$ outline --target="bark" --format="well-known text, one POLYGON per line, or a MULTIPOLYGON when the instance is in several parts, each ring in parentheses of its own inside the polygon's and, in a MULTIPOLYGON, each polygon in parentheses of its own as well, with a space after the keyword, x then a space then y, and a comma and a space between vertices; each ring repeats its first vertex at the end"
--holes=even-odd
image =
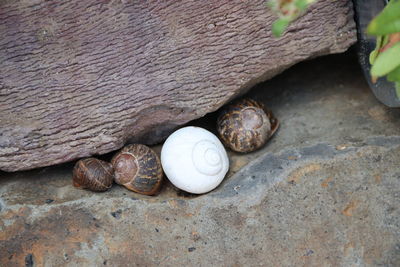
POLYGON ((282 38, 273 38, 270 30, 274 17, 265 6, 264 0, 254 1, 225 0, 221 1, 100 1, 96 0, 42 1, 18 1, 0 0, 0 169, 7 171, 23 170, 65 162, 91 155, 102 154, 118 149, 127 142, 139 142, 149 144, 161 141, 177 126, 216 110, 229 100, 247 91, 250 87, 275 75, 297 62, 321 55, 343 52, 356 41, 356 35, 351 0, 319 1, 302 17, 290 26, 282 38))

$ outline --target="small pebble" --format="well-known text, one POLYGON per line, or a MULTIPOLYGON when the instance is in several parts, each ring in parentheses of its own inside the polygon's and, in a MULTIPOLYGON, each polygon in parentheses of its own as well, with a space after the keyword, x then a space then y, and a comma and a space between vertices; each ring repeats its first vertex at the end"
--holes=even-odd
POLYGON ((312 250, 308 250, 304 256, 309 256, 313 254, 315 252, 312 250))
POLYGON ((28 267, 33 267, 34 265, 33 255, 31 254, 27 254, 25 258, 25 266, 28 267))
POLYGON ((121 216, 122 210, 120 209, 114 212, 111 212, 111 214, 114 218, 119 219, 121 216))
POLYGON ((192 238, 195 242, 196 241, 200 240, 200 235, 196 232, 192 232, 191 236, 192 234, 192 238))
POLYGON ((340 150, 338 151, 345 150, 347 147, 347 145, 343 144, 339 145, 337 145, 336 148, 336 150, 340 150))

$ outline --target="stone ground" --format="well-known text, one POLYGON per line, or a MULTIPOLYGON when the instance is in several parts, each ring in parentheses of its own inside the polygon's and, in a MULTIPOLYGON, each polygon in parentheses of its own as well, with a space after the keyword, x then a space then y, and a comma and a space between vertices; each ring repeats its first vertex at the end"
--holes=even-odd
MULTIPOLYGON (((386 108, 375 99, 364 80, 353 52, 345 54, 330 56, 299 64, 270 81, 260 85, 250 92, 251 96, 266 103, 281 121, 281 127, 272 140, 261 150, 248 155, 230 154, 232 167, 229 175, 219 187, 211 193, 199 196, 183 194, 167 183, 157 197, 141 196, 116 185, 106 193, 94 193, 72 187, 71 180, 72 163, 20 173, 0 173, 0 266, 255 266, 400 266, 400 133, 400 110, 386 108)), ((194 123, 212 129, 216 116, 212 114, 194 123)))

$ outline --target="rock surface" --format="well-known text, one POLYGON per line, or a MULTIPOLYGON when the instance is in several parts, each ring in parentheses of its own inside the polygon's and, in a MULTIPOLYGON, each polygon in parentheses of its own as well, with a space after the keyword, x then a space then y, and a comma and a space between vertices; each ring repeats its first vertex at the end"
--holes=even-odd
MULTIPOLYGON (((196 197, 178 193, 168 184, 157 197, 141 196, 116 185, 107 193, 94 193, 73 188, 71 184, 72 164, 16 173, 2 173, 0 180, 0 266, 227 266, 400 266, 400 183, 398 166, 400 159, 400 110, 386 108, 375 99, 361 74, 356 59, 347 55, 339 55, 303 63, 253 90, 250 94, 270 107, 281 122, 281 128, 263 150, 245 155, 230 152, 231 170, 228 178, 212 193, 196 197)), ((212 114, 195 124, 213 129, 216 116, 212 114)))
POLYGON ((299 61, 325 54, 343 52, 356 41, 356 35, 351 0, 317 1, 305 16, 289 27, 283 38, 272 38, 270 28, 274 17, 265 6, 265 0, 253 1, 101 1, 93 0, 39 1, 0 1, 0 117, 0 169, 7 171, 23 170, 65 162, 92 155, 106 153, 120 148, 125 142, 140 142, 148 144, 159 142, 178 126, 216 110, 225 103, 257 83, 273 76, 299 61))

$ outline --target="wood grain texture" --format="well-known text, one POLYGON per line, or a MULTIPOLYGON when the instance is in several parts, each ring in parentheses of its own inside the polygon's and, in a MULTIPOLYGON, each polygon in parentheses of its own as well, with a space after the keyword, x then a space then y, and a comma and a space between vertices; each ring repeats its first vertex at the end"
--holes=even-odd
POLYGON ((219 1, 121 1, 75 0, 63 1, 25 0, 18 1, 0 0, 0 170, 15 171, 56 164, 92 155, 105 153, 118 149, 127 142, 140 142, 148 144, 159 142, 177 126, 216 110, 229 100, 243 93, 255 84, 273 76, 299 61, 325 54, 343 52, 356 41, 356 35, 351 0, 317 1, 307 14, 291 25, 282 38, 273 38, 270 31, 271 22, 276 18, 265 7, 264 0, 256 1, 223 0, 219 1))

